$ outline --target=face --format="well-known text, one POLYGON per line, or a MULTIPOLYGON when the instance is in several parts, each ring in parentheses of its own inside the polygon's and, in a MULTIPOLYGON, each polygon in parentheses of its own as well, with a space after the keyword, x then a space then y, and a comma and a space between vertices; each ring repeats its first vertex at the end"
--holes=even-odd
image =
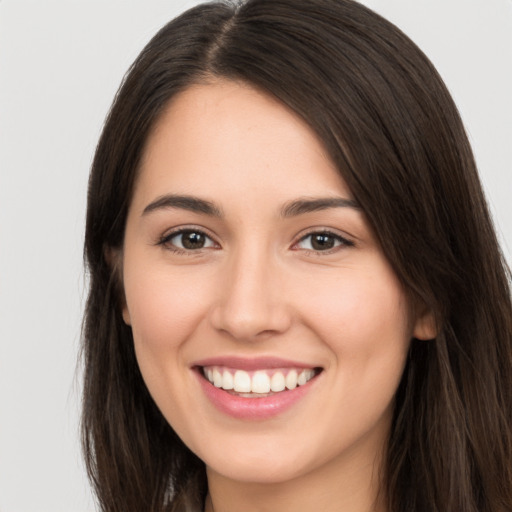
POLYGON ((394 395, 402 373, 411 337, 421 337, 422 321, 410 318, 403 290, 369 228, 364 216, 315 134, 299 117, 269 96, 245 84, 221 81, 191 87, 174 98, 149 138, 127 221, 123 254, 123 276, 126 304, 122 316, 132 328, 137 359, 146 385, 164 416, 189 448, 205 462, 209 472, 248 482, 284 482, 317 470, 372 462, 388 435, 394 395))

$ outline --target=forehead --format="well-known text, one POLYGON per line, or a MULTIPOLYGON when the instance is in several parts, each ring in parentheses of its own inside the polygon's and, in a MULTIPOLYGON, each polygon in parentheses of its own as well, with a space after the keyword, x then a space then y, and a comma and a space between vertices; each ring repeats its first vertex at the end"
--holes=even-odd
POLYGON ((231 197, 242 196, 250 191, 256 190, 283 201, 298 195, 351 195, 318 137, 302 118, 273 97, 245 83, 220 80, 212 83, 193 85, 174 97, 158 121, 147 142, 135 194, 147 197, 160 193, 180 193, 207 196, 231 193, 231 197))

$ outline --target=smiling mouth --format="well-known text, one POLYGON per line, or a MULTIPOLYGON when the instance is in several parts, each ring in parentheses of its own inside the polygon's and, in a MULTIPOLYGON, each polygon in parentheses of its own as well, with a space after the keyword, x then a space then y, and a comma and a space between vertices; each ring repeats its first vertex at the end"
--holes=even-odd
POLYGON ((248 371, 221 366, 205 366, 199 368, 200 374, 214 386, 227 392, 234 395, 246 398, 262 398, 289 391, 304 385, 317 376, 322 370, 322 368, 277 368, 248 371))

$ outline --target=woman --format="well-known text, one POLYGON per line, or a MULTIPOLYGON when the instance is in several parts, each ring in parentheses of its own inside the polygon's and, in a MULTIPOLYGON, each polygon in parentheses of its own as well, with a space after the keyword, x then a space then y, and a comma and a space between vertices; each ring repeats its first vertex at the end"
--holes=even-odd
POLYGON ((193 8, 161 29, 132 66, 114 102, 98 146, 90 178, 85 250, 91 278, 84 330, 85 375, 83 433, 86 462, 103 511, 179 510, 293 510, 498 512, 512 509, 512 311, 508 272, 498 246, 465 132, 455 107, 438 74, 420 50, 396 28, 366 8, 350 0, 250 0, 239 5, 216 3, 193 8))

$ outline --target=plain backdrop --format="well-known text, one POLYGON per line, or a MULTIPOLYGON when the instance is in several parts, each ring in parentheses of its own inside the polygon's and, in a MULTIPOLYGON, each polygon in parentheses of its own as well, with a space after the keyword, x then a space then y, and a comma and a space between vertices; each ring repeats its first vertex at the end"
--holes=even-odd
MULTIPOLYGON (((83 512, 95 510, 81 461, 78 440, 78 411, 80 399, 80 373, 76 368, 82 310, 85 299, 86 282, 82 266, 82 248, 88 171, 104 117, 126 69, 153 34, 167 21, 196 2, 180 0, 0 0, 0 512, 83 512)), ((511 262, 512 230, 512 0, 367 0, 363 1, 399 26, 427 53, 444 78, 457 103, 469 133, 507 258, 511 262)))

